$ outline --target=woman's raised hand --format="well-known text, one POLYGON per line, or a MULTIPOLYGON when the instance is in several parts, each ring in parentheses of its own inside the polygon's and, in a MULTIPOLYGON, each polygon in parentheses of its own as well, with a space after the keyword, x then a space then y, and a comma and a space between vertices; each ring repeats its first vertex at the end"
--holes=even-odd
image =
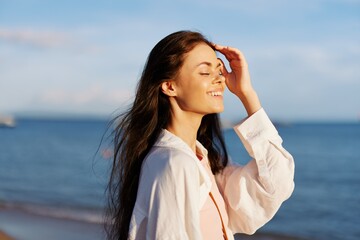
POLYGON ((231 69, 230 73, 222 62, 222 72, 226 80, 226 84, 229 90, 234 94, 239 97, 243 104, 249 116, 250 115, 261 109, 261 105, 256 93, 252 86, 247 62, 244 56, 240 50, 231 47, 214 44, 214 49, 223 54, 228 61, 231 69))

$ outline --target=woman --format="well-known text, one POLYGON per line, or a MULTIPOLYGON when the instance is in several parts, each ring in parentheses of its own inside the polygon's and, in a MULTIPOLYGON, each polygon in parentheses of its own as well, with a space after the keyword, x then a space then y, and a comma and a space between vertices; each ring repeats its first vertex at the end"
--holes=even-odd
POLYGON ((292 157, 281 145, 282 140, 266 115, 251 84, 246 60, 239 50, 210 43, 199 32, 181 31, 169 35, 160 41, 151 51, 139 82, 134 102, 129 111, 122 116, 116 130, 114 160, 108 190, 110 196, 109 207, 110 224, 108 226, 108 239, 233 239, 233 233, 253 233, 273 217, 283 201, 291 195, 294 187, 293 179, 294 165, 292 157), (254 159, 244 166, 238 166, 229 162, 217 114, 223 111, 223 94, 225 86, 240 99, 247 112, 248 116, 242 123, 234 128, 249 153, 254 159), (228 72, 222 61, 216 57, 215 50, 224 55, 229 62, 232 71, 228 72))

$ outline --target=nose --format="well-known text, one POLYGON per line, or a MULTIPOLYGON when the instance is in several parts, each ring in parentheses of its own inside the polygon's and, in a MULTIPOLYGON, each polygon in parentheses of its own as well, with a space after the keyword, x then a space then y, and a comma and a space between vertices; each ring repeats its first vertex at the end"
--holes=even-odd
POLYGON ((225 82, 225 77, 223 75, 219 74, 220 75, 215 76, 213 82, 215 84, 221 84, 225 82))

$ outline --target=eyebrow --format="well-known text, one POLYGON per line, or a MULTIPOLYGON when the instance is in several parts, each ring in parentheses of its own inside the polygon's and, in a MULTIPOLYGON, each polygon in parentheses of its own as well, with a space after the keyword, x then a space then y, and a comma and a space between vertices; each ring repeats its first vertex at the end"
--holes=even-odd
MULTIPOLYGON (((203 62, 202 62, 196 65, 196 67, 200 66, 200 65, 204 64, 211 67, 213 64, 211 62, 207 62, 205 61, 203 62)), ((221 65, 220 61, 216 67, 217 68, 221 66, 221 65)))

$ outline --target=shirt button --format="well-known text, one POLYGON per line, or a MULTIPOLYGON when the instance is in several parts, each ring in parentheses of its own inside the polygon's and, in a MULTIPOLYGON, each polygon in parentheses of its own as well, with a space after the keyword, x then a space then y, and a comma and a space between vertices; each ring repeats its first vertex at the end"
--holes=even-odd
POLYGON ((253 133, 252 132, 248 132, 246 135, 247 138, 251 138, 253 135, 253 133))

